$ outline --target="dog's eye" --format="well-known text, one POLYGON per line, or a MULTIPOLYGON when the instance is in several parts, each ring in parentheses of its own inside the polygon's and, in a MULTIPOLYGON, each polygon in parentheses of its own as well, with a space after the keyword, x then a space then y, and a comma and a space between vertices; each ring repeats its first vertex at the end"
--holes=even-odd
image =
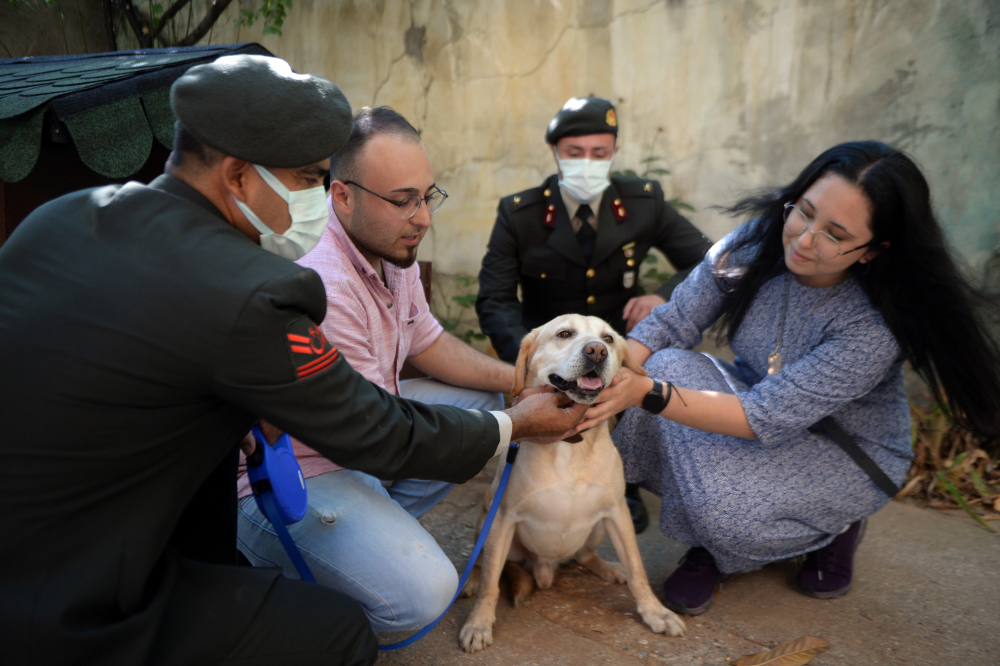
POLYGON ((561 339, 567 339, 571 337, 572 337, 573 333, 572 332, 567 330, 564 330, 557 333, 557 337, 561 339))
POLYGON ((605 335, 604 337, 603 335, 603 340, 611 345, 614 341, 614 337, 610 335, 605 335))

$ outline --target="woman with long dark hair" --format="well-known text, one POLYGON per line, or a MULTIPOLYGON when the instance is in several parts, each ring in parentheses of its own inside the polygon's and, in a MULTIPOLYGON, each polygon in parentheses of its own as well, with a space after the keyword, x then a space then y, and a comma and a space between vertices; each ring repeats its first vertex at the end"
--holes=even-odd
POLYGON ((830 599, 850 590, 855 549, 863 534, 864 520, 886 504, 905 476, 912 457, 909 414, 902 369, 908 359, 955 421, 984 436, 1000 435, 1000 351, 982 315, 996 310, 965 281, 950 254, 932 210, 928 185, 912 159, 880 141, 839 144, 820 155, 789 185, 744 199, 728 210, 750 220, 720 241, 667 302, 634 328, 628 341, 633 356, 650 374, 643 378, 625 369, 590 410, 580 430, 628 407, 613 436, 624 460, 626 477, 662 497, 661 532, 692 547, 664 585, 665 601, 673 610, 694 615, 708 610, 717 584, 728 574, 755 569, 769 562, 807 555, 796 580, 800 592, 830 599), (690 351, 715 322, 737 356, 733 364, 690 351))

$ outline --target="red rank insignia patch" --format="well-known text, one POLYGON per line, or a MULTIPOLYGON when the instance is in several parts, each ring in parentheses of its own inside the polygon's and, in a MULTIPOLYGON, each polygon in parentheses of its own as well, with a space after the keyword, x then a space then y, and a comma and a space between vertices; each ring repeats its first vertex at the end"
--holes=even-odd
POLYGON ((615 199, 612 205, 612 209, 616 219, 616 221, 620 222, 627 218, 627 213, 621 200, 619 199, 615 199))
POLYGON ((545 218, 544 219, 543 224, 548 227, 554 226, 555 222, 556 213, 556 209, 555 205, 549 205, 546 210, 545 218))
POLYGON ((325 337, 315 324, 307 317, 302 317, 290 323, 286 330, 286 339, 292 363, 296 370, 298 379, 303 379, 324 370, 335 362, 339 355, 336 349, 329 344, 325 337))

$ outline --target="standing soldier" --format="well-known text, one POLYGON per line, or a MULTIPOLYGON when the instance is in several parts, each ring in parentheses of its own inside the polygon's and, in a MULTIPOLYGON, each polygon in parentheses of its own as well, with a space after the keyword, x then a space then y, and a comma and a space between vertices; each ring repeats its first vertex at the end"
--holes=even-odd
MULTIPOLYGON (((576 313, 601 317, 623 335, 649 314, 653 307, 667 302, 673 289, 706 254, 711 242, 665 201, 659 182, 638 178, 609 178, 619 125, 612 102, 598 97, 570 98, 549 124, 546 135, 559 171, 537 187, 503 198, 479 276, 480 289, 476 304, 480 325, 502 360, 515 363, 522 339, 528 331, 563 313, 576 313), (638 281, 640 266, 652 246, 660 250, 679 272, 655 293, 640 295, 638 281), (523 300, 516 295, 520 283, 523 300)), ((635 486, 630 484, 626 495, 638 533, 647 526, 648 518, 635 486)))

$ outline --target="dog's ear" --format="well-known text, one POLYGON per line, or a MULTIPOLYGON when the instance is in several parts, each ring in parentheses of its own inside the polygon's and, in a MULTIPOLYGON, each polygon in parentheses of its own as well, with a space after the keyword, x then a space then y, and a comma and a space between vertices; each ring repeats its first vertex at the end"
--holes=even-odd
POLYGON ((641 376, 646 376, 647 374, 644 368, 638 365, 633 359, 627 344, 625 338, 619 338, 617 343, 621 351, 622 362, 622 366, 627 368, 641 376))
POLYGON ((511 390, 511 397, 515 398, 521 393, 525 386, 532 356, 536 351, 540 329, 536 328, 527 334, 522 341, 520 350, 515 369, 515 377, 513 386, 511 390))

